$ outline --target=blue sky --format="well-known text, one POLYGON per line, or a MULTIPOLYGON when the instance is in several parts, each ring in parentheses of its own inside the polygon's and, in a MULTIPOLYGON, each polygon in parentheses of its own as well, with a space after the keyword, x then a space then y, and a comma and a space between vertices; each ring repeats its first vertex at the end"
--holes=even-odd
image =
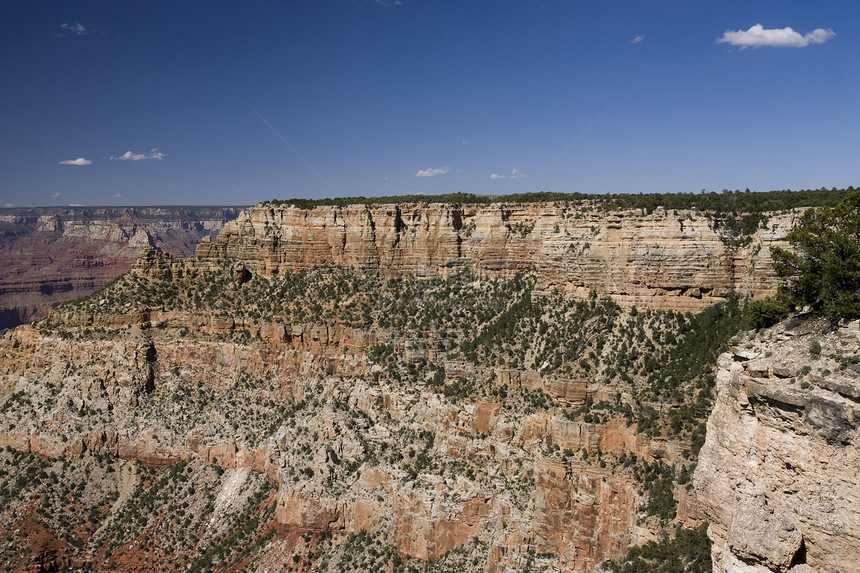
POLYGON ((250 204, 273 198, 464 192, 497 194, 531 192, 691 192, 747 188, 757 190, 860 186, 860 2, 607 0, 431 1, 313 0, 242 2, 206 1, 134 2, 0 0, 0 205, 250 204))

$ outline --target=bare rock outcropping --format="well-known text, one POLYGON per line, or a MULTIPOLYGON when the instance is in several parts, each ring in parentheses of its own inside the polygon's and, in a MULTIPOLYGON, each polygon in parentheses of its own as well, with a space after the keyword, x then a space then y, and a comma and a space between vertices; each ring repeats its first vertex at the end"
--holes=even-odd
POLYGON ((605 212, 560 204, 471 205, 423 204, 325 206, 308 209, 286 206, 257 206, 242 212, 236 220, 228 222, 215 241, 203 239, 196 251, 199 260, 227 258, 243 261, 251 271, 268 276, 330 263, 377 271, 391 275, 444 276, 467 265, 480 274, 509 277, 524 269, 535 270, 543 286, 586 295, 591 291, 609 295, 622 304, 634 304, 656 309, 699 310, 724 299, 732 289, 753 296, 772 294, 779 283, 771 268, 770 246, 782 245, 798 214, 769 214, 766 224, 745 241, 739 241, 714 216, 697 211, 656 210, 648 215, 641 210, 605 212))
POLYGON ((701 451, 694 481, 699 500, 710 523, 714 571, 743 573, 828 571, 846 573, 860 570, 860 407, 860 329, 858 320, 830 333, 823 322, 794 319, 719 357, 716 404, 708 422, 706 442, 701 451))

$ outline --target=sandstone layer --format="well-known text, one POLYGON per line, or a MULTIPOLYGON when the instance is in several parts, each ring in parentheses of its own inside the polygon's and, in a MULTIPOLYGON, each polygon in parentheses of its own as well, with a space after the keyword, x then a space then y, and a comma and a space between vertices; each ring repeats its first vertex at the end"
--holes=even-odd
MULTIPOLYGON (((405 558, 436 559, 474 538, 488 545, 480 571, 520 571, 531 553, 543 554, 545 562, 563 570, 590 571, 606 559, 621 557, 629 546, 654 538, 653 530, 636 525, 643 500, 635 479, 614 462, 621 453, 647 461, 678 459, 678 445, 641 436, 620 417, 596 424, 566 419, 561 408, 526 413, 492 400, 449 401, 435 392, 369 382, 373 366, 362 356, 340 354, 346 338, 307 338, 308 344, 273 342, 247 345, 211 340, 176 340, 172 334, 132 327, 121 340, 66 340, 23 325, 8 334, 3 346, 10 373, 2 377, 5 391, 13 394, 0 429, 0 446, 52 459, 89 453, 161 467, 192 459, 226 468, 265 472, 278 489, 274 520, 293 531, 382 532, 405 558), (591 453, 613 462, 605 469, 581 458, 591 453), (433 461, 416 475, 409 477, 409 466, 424 458, 433 461), (406 452, 405 464, 388 461, 380 452, 406 452), (300 403, 308 405, 285 419, 280 407, 300 403), (565 450, 577 453, 571 460, 561 455, 565 450), (197 404, 187 393, 203 395, 197 404), (240 407, 236 400, 253 401, 240 407)), ((700 518, 694 502, 682 488, 677 494, 688 512, 680 516, 680 523, 697 524, 700 518)), ((519 376, 508 379, 510 393, 523 392, 519 376)))
POLYGON ((827 325, 819 321, 793 319, 720 357, 716 403, 707 425, 707 437, 694 478, 698 498, 709 521, 714 572, 761 573, 774 571, 847 573, 860 570, 860 420, 860 323, 854 321, 831 333, 827 325))
MULTIPOLYGON (((645 355, 629 346, 637 339, 651 345, 653 357, 670 359, 658 341, 676 339, 687 319, 678 313, 625 310, 610 300, 559 292, 534 293, 534 276, 494 280, 464 272, 445 279, 389 279, 339 266, 262 278, 254 261, 183 260, 151 248, 144 249, 132 270, 96 295, 56 307, 47 321, 14 329, 2 340, 0 446, 42 460, 105 458, 116 476, 133 461, 169 476, 175 467, 190 467, 194 476, 220 467, 224 477, 208 486, 228 492, 233 475, 265 474, 273 488, 270 527, 285 532, 259 551, 273 561, 283 543, 296 552, 290 532, 318 536, 328 531, 339 544, 364 533, 375 536, 399 558, 425 563, 465 552, 471 572, 512 573, 537 564, 549 571, 593 571, 604 561, 623 556, 629 546, 652 540, 680 525, 696 526, 702 519, 692 490, 672 480, 690 470, 691 425, 670 436, 641 433, 630 405, 644 400, 654 413, 661 403, 643 395, 645 355), (657 494, 642 477, 658 470, 667 472, 662 494, 671 505, 662 515, 646 509, 657 494), (621 362, 637 377, 613 370, 621 362)), ((100 531, 123 522, 124 510, 100 505, 89 527, 100 531)), ((83 536, 99 568, 120 568, 116 557, 101 557, 110 538, 83 536)), ((224 529, 230 513, 196 498, 186 502, 224 529)), ((140 526, 148 536, 173 518, 167 513, 154 516, 140 526)), ((132 538, 118 543, 123 555, 141 551, 132 538)), ((319 554, 298 557, 315 564, 319 554)), ((168 554, 181 540, 160 548, 168 554)))
POLYGON ((771 269, 770 246, 785 245, 785 237, 796 221, 797 213, 769 214, 763 227, 747 238, 736 236, 719 217, 697 211, 656 210, 649 215, 639 210, 607 212, 554 204, 473 205, 417 204, 301 208, 257 206, 242 212, 236 220, 227 223, 215 241, 202 241, 196 253, 200 260, 227 258, 243 261, 254 271, 266 276, 332 263, 396 275, 443 276, 466 265, 488 276, 510 276, 525 269, 534 270, 545 288, 558 288, 584 296, 593 290, 628 305, 697 311, 724 299, 731 290, 754 297, 773 293, 779 282, 771 269))

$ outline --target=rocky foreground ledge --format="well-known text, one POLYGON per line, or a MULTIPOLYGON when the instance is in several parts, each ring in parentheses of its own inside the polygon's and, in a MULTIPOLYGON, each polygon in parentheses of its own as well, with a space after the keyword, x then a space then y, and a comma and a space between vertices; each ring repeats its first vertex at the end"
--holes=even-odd
POLYGON ((715 406, 707 425, 707 436, 694 477, 696 493, 710 524, 709 535, 713 543, 712 554, 715 571, 744 573, 828 571, 846 573, 860 571, 860 460, 858 456, 860 411, 860 321, 851 322, 834 331, 823 321, 792 319, 720 356, 715 406))

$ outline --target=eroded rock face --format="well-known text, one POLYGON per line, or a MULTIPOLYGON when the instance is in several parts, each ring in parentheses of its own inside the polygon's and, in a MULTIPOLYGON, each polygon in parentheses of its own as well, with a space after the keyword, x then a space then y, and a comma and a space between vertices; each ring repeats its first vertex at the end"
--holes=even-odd
POLYGON ((224 257, 244 261, 252 271, 268 276, 329 263, 380 271, 392 275, 442 276, 467 265, 482 274, 509 277, 524 269, 535 269, 543 286, 587 295, 591 290, 611 296, 621 303, 648 307, 696 311, 724 299, 731 289, 754 296, 772 294, 778 284, 771 268, 770 246, 783 244, 796 214, 770 214, 766 228, 758 229, 746 246, 734 249, 718 224, 698 211, 657 211, 647 215, 638 210, 606 213, 546 204, 471 206, 457 207, 441 204, 405 204, 372 206, 320 207, 309 210, 292 207, 252 207, 225 225, 215 241, 202 242, 197 249, 198 259, 209 260, 224 257))
MULTIPOLYGON (((674 460, 680 446, 641 436, 619 416, 598 424, 567 420, 561 408, 524 412, 489 399, 451 401, 436 392, 371 381, 374 365, 363 355, 339 354, 339 338, 262 341, 249 345, 203 337, 182 339, 169 330, 114 325, 114 335, 65 338, 24 325, 8 333, 0 345, 6 357, 0 383, 4 401, 12 395, 0 425, 0 446, 49 458, 94 453, 161 467, 192 459, 231 470, 264 471, 278 489, 274 521, 295 531, 382 532, 403 556, 433 560, 475 538, 488 546, 483 571, 520 571, 532 551, 562 570, 592 571, 600 562, 623 555, 629 546, 653 538, 653 533, 637 523, 642 501, 639 487, 629 471, 561 457, 560 448, 605 455, 610 462, 623 453, 654 461, 653 451, 674 460), (421 450, 428 461, 461 470, 408 475, 421 450), (308 404, 288 418, 279 407, 308 404), (405 463, 395 462, 398 451, 405 453, 405 463)), ((513 389, 522 384, 534 389, 556 387, 552 378, 508 371, 496 375, 513 389)), ((688 512, 679 522, 696 523, 700 520, 688 512)))
POLYGON ((225 222, 236 217, 241 209, 229 207, 89 207, 41 208, 0 208, 0 329, 44 318, 53 304, 81 297, 101 288, 131 268, 142 248, 155 247, 182 256, 192 255, 199 240, 219 231, 225 222))
MULTIPOLYGON (((433 560, 474 540, 482 545, 480 571, 511 572, 525 569, 536 555, 555 570, 592 571, 604 560, 621 558, 629 546, 658 538, 662 526, 643 515, 642 489, 625 459, 683 465, 691 447, 689 436, 655 438, 640 432, 621 412, 621 402, 637 399, 634 384, 614 387, 588 368, 557 374, 537 362, 462 360, 442 340, 411 338, 398 328, 372 328, 367 322, 274 315, 216 312, 215 308, 133 304, 105 293, 83 305, 63 305, 40 327, 20 327, 0 343, 0 397, 4 402, 0 446, 46 457, 79 456, 87 451, 161 467, 192 459, 238 473, 264 472, 277 489, 272 520, 287 531, 379 532, 403 556, 433 560), (409 382, 371 353, 376 346, 389 346, 406 365, 443 364, 441 385, 430 387, 430 378, 409 382), (570 414, 589 399, 617 406, 594 418, 570 414), (453 388, 459 380, 493 384, 473 395, 453 388)), ((695 213, 601 213, 544 205, 469 207, 391 206, 302 209, 255 207, 227 226, 215 241, 202 240, 195 259, 183 259, 144 245, 128 279, 138 287, 154 282, 166 293, 180 277, 215 282, 205 271, 224 265, 233 297, 252 288, 258 279, 331 262, 390 276, 443 276, 468 266, 476 277, 509 277, 526 268, 536 275, 543 296, 587 295, 591 290, 649 309, 694 310, 723 299, 731 287, 753 295, 768 294, 775 286, 768 259, 769 245, 781 243, 791 224, 791 215, 774 215, 745 248, 733 249, 710 220, 695 213)), ((809 425, 808 435, 841 452, 856 439, 854 411, 836 398, 859 394, 850 378, 820 376, 812 398, 769 388, 766 380, 794 368, 790 363, 754 363, 761 353, 744 347, 749 383, 742 387, 749 404, 774 394, 789 418, 799 411, 809 425)), ((739 563, 760 563, 774 568, 794 566, 820 541, 806 532, 807 524, 769 503, 763 507, 744 503, 724 544, 739 563)), ((674 524, 697 525, 703 516, 694 494, 679 482, 672 493, 679 506, 674 524)), ((715 523, 729 504, 716 489, 712 513, 715 523)), ((727 477, 712 469, 717 487, 727 477)), ((754 416, 764 416, 771 408, 752 409, 754 416)), ((725 440, 732 445, 733 429, 727 427, 725 440)), ((614 308, 632 319, 634 311, 614 308)), ((582 332, 596 328, 584 321, 582 332)))
POLYGON ((849 572, 860 570, 860 430, 860 370, 856 364, 860 342, 857 321, 825 335, 826 323, 797 320, 780 325, 740 348, 720 356, 716 404, 708 422, 706 443, 701 451, 694 481, 698 498, 711 525, 708 533, 713 542, 714 570, 720 572, 812 571, 849 572))

